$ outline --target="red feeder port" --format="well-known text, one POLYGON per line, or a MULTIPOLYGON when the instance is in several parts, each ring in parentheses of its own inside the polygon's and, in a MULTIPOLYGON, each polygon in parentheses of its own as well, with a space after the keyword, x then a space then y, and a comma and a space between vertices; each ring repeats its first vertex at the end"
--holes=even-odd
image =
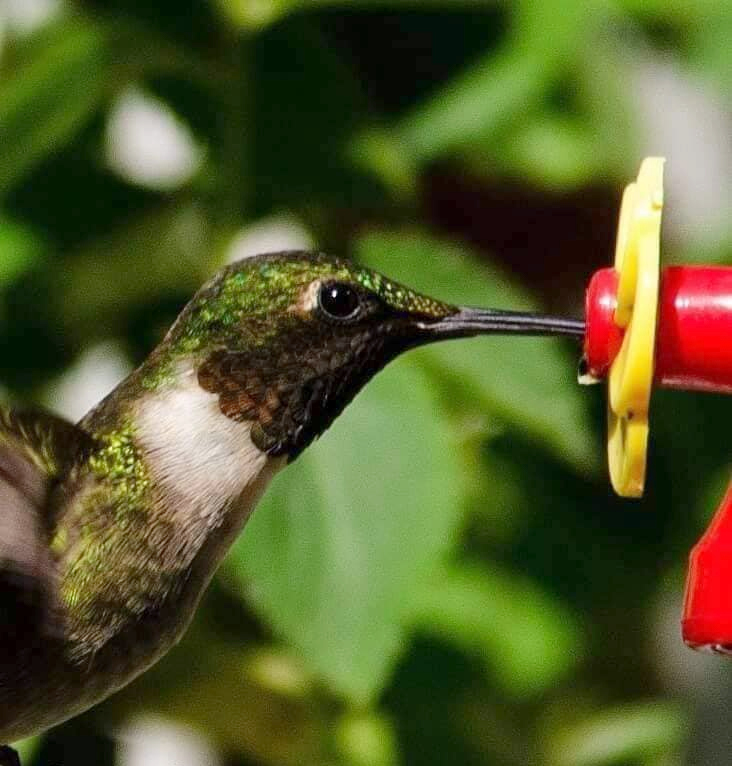
MULTIPOLYGON (((732 267, 694 267, 684 266, 664 268, 661 275, 655 358, 654 379, 656 384, 671 388, 732 393, 732 267)), ((614 322, 618 278, 615 269, 607 268, 595 272, 586 291, 586 332, 584 342, 584 352, 588 373, 597 380, 606 377, 622 343, 623 332, 614 322)))

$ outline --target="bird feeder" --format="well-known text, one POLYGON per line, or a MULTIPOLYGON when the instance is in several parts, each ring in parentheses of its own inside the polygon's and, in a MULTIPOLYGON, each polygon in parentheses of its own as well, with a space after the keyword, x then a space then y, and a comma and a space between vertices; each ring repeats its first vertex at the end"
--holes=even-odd
MULTIPOLYGON (((637 180, 625 189, 620 212, 614 267, 598 270, 591 278, 586 294, 586 329, 580 382, 608 381, 608 458, 611 483, 619 496, 640 497, 644 488, 649 427, 649 405, 653 387, 732 393, 732 267, 673 266, 660 269, 660 232, 663 203, 663 158, 647 158, 642 164, 637 180)), ((682 631, 684 641, 693 648, 732 653, 732 482, 710 525, 691 552, 686 587, 682 631)))

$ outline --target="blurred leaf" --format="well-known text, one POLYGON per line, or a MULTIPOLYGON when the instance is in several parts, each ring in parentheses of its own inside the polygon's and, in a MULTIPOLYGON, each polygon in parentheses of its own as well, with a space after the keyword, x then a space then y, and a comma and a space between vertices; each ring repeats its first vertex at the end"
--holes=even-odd
POLYGON ((109 73, 105 64, 106 40, 99 28, 90 23, 75 21, 53 27, 52 33, 32 42, 21 53, 24 61, 0 81, 0 194, 5 193, 39 162, 74 136, 100 104, 109 73))
POLYGON ((483 161, 494 176, 496 167, 506 175, 527 179, 535 184, 563 190, 594 184, 598 179, 617 178, 624 182, 635 169, 631 163, 639 152, 633 140, 635 133, 627 84, 630 73, 628 45, 619 34, 608 34, 607 23, 586 35, 572 70, 563 76, 533 110, 528 110, 503 130, 490 132, 485 138, 468 148, 470 166, 474 173, 480 162, 477 152, 485 156, 483 161))
POLYGON ((503 147, 499 154, 501 163, 508 167, 515 176, 529 178, 539 183, 557 187, 576 187, 590 182, 602 168, 598 166, 602 161, 591 127, 580 120, 567 117, 546 115, 530 121, 508 140, 502 143, 503 147))
POLYGON ((692 40, 690 53, 692 61, 709 78, 716 82, 722 94, 726 94, 727 98, 732 94, 732 46, 728 43, 732 37, 732 8, 726 3, 718 11, 698 21, 693 28, 692 40))
POLYGON ((515 5, 514 30, 499 53, 489 55, 445 86, 403 119, 398 128, 399 136, 415 159, 425 161, 465 145, 476 138, 485 137, 511 121, 512 117, 539 98, 561 71, 570 68, 599 4, 583 0, 523 0, 515 5))
MULTIPOLYGON (((419 10, 429 7, 443 7, 446 0, 214 0, 222 14, 234 25, 245 30, 258 30, 274 22, 291 13, 312 11, 325 8, 348 8, 358 11, 366 11, 374 9, 383 9, 392 10, 396 8, 419 10)), ((486 0, 461 0, 460 7, 481 6, 486 0)))
POLYGON ((409 153, 404 151, 404 147, 396 142, 394 134, 386 130, 371 129, 357 134, 347 150, 348 154, 356 165, 374 173, 398 198, 407 199, 415 195, 417 187, 417 167, 411 163, 409 153))
POLYGON ((397 743, 393 727, 389 721, 374 712, 348 714, 339 722, 335 735, 339 752, 343 758, 344 766, 395 766, 399 763, 397 743))
POLYGON ((41 743, 41 738, 38 736, 29 738, 13 744, 14 748, 18 754, 22 764, 30 763, 38 750, 41 743))
POLYGON ((60 294, 59 307, 66 325, 73 332, 85 334, 87 338, 112 334, 126 318, 126 311, 179 292, 192 293, 213 271, 221 255, 217 249, 210 223, 199 206, 178 200, 178 204, 162 206, 97 240, 77 253, 60 267, 57 282, 60 294))
POLYGON ((622 0, 619 4, 622 8, 630 12, 642 14, 660 21, 669 19, 680 21, 695 22, 729 8, 728 0, 696 0, 692 3, 682 0, 622 0))
POLYGON ((582 657, 584 649, 578 626, 572 615, 548 594, 515 573, 506 573, 486 564, 479 566, 457 566, 446 571, 440 580, 424 589, 415 605, 417 625, 422 629, 439 635, 446 641, 478 657, 484 662, 490 676, 496 679, 503 693, 516 697, 536 695, 543 692, 576 666, 582 657))
POLYGON ((650 702, 605 709, 586 721, 567 730, 561 730, 553 737, 549 750, 549 763, 553 766, 620 766, 666 754, 672 754, 681 747, 686 733, 686 719, 678 706, 663 702, 650 702))
MULTIPOLYGON (((43 251, 43 242, 33 231, 28 228, 0 215, 0 288, 10 284, 30 267, 38 261, 43 251)), ((8 324, 5 317, 6 307, 6 295, 0 295, 0 325, 7 329, 8 324)))
POLYGON ((0 216, 0 286, 11 281, 35 262, 41 254, 43 249, 43 244, 33 231, 9 219, 0 216))
MULTIPOLYGON (((555 340, 544 338, 483 338, 440 344, 421 350, 420 356, 445 375, 453 377, 452 395, 460 388, 482 407, 498 415, 546 444, 559 456, 584 471, 594 469, 599 462, 585 401, 575 379, 575 364, 555 340)), ((497 270, 479 263, 463 247, 433 238, 421 232, 369 234, 356 243, 356 253, 365 263, 429 294, 454 303, 519 310, 534 309, 529 297, 497 270)))
POLYGON ((210 633, 186 636, 183 642, 150 672, 107 702, 103 709, 108 724, 112 722, 115 728, 130 715, 150 714, 167 717, 197 729, 228 752, 247 753, 259 764, 270 766, 299 766, 306 764, 329 766, 333 763, 324 757, 331 729, 335 724, 333 711, 327 711, 313 685, 292 656, 280 648, 259 646, 235 647, 210 633))
POLYGON ((271 23, 286 13, 289 9, 301 4, 292 0, 214 0, 221 12, 233 25, 248 30, 256 30, 271 23))
POLYGON ((403 645, 403 628, 414 594, 452 544, 460 515, 463 495, 457 453, 434 400, 429 380, 413 362, 405 358, 371 382, 326 436, 279 476, 232 552, 229 569, 273 627, 300 650, 307 664, 338 691, 360 702, 379 691, 403 645))

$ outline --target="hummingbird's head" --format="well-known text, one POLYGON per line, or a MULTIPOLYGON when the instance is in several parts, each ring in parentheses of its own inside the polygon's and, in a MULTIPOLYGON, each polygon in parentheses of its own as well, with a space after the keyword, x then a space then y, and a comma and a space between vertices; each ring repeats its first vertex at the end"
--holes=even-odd
POLYGON ((225 268, 200 290, 184 310, 165 339, 167 348, 193 357, 200 386, 217 395, 221 412, 235 421, 250 422, 253 442, 268 455, 294 458, 335 419, 369 379, 402 351, 430 342, 485 333, 558 334, 582 335, 583 325, 579 322, 508 312, 457 307, 420 294, 355 263, 318 253, 291 251, 248 258, 225 268))

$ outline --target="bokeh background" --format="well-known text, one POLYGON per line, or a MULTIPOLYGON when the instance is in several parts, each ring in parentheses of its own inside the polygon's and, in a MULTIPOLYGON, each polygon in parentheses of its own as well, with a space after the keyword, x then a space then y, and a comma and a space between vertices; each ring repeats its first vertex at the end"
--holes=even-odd
MULTIPOLYGON (((732 9, 728 0, 201 0, 0 0, 0 386, 7 401, 34 401, 77 419, 150 351, 192 292, 222 263, 260 251, 312 245, 352 257, 443 298, 485 306, 540 307, 579 316, 589 274, 611 261, 620 192, 647 153, 668 156, 665 261, 726 263, 732 260, 732 9)), ((604 390, 576 386, 577 346, 548 339, 481 339, 415 351, 378 376, 323 439, 278 478, 214 583, 186 640, 129 689, 83 717, 21 745, 26 765, 414 766, 491 764, 497 766, 713 766, 732 763, 732 667, 729 660, 695 654, 680 644, 679 621, 686 556, 708 521, 729 474, 732 403, 726 398, 669 391, 654 394, 649 484, 643 501, 614 498, 604 468, 604 390)))

